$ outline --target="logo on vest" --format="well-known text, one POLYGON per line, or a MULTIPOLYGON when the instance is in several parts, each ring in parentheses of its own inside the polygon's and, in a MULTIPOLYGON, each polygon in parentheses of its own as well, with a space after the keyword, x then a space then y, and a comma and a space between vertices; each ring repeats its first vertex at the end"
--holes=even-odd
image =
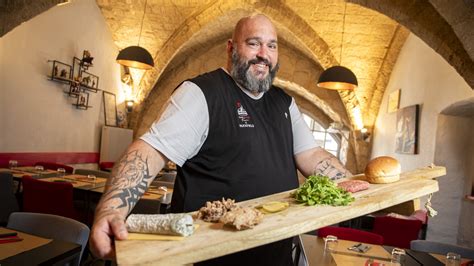
POLYGON ((255 125, 251 122, 251 118, 241 104, 240 101, 237 101, 236 104, 238 117, 239 119, 239 127, 244 128, 253 128, 254 126, 255 125))

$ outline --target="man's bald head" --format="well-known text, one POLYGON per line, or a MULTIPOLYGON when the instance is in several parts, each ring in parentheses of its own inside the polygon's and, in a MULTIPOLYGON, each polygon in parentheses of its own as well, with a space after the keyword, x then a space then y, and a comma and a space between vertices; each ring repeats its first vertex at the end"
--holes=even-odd
POLYGON ((248 27, 251 27, 257 25, 261 27, 265 27, 274 32, 275 36, 275 38, 277 37, 276 32, 276 30, 273 24, 269 18, 262 14, 254 14, 249 16, 241 18, 237 23, 234 29, 233 35, 232 38, 234 40, 241 37, 245 32, 248 27))

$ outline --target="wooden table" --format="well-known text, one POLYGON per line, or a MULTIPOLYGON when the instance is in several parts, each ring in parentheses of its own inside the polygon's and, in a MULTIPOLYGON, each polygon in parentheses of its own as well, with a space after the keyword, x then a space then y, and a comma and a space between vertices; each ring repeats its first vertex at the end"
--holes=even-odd
POLYGON ((199 229, 191 236, 182 241, 170 241, 166 242, 158 241, 127 240, 115 242, 118 264, 158 264, 162 265, 179 264, 187 264, 221 256, 288 238, 326 226, 374 212, 385 208, 421 197, 438 191, 438 182, 432 179, 446 174, 445 167, 434 167, 418 169, 410 172, 402 173, 400 181, 389 184, 371 184, 369 189, 352 195, 357 199, 349 206, 334 207, 330 206, 304 206, 296 203, 290 194, 294 191, 288 191, 242 202, 238 205, 245 206, 258 206, 269 201, 282 201, 289 202, 290 206, 287 210, 277 213, 266 215, 262 223, 250 230, 236 231, 225 228, 219 223, 207 223, 201 220, 196 220, 194 224, 199 224, 199 229))
MULTIPOLYGON (((301 237, 303 245, 303 249, 307 259, 309 266, 353 266, 364 265, 367 260, 371 258, 376 262, 380 262, 390 266, 391 251, 394 247, 368 244, 371 248, 365 253, 359 253, 347 250, 347 248, 359 242, 344 240, 339 239, 337 248, 335 253, 324 252, 324 239, 313 235, 302 234, 301 237)), ((406 253, 404 264, 406 266, 418 266, 422 265, 439 266, 445 265, 445 259, 446 255, 414 251, 409 249, 405 249, 406 253)), ((469 259, 461 258, 461 263, 469 262, 469 259)))
MULTIPOLYGON (((337 265, 347 266, 354 265, 364 265, 367 260, 371 258, 376 262, 388 264, 390 261, 391 254, 382 246, 378 245, 368 244, 371 248, 365 253, 358 253, 354 251, 347 250, 347 248, 359 242, 338 239, 338 244, 336 250, 337 253, 324 252, 324 239, 313 235, 302 234, 301 237, 303 245, 303 249, 307 259, 309 266, 330 265, 330 266, 337 265)), ((418 266, 418 262, 414 265, 418 266)))
POLYGON ((96 177, 96 179, 91 179, 84 175, 81 175, 74 174, 70 175, 67 175, 63 177, 55 177, 41 178, 42 181, 53 182, 68 182, 72 184, 75 189, 86 190, 88 190, 87 191, 105 187, 106 182, 107 180, 106 178, 96 177))
MULTIPOLYGON (((9 257, 2 260, 0 260, 0 265, 47 265, 61 265, 65 263, 79 258, 81 250, 81 245, 73 243, 57 240, 52 240, 51 242, 9 257)), ((22 241, 28 241, 29 238, 24 237, 29 234, 18 232, 23 236, 24 240, 22 241)), ((18 243, 17 241, 12 243, 8 243, 0 244, 0 248, 5 245, 8 245, 18 243)))

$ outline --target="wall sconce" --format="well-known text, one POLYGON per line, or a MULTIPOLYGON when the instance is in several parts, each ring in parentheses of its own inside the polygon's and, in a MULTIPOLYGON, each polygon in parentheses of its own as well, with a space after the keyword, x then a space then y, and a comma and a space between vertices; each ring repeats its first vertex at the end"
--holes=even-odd
POLYGON ((126 100, 125 102, 127 113, 131 113, 133 111, 134 101, 135 100, 126 100))
POLYGON ((366 142, 370 142, 370 137, 371 135, 369 131, 368 133, 368 129, 364 127, 360 131, 360 136, 362 140, 366 142))

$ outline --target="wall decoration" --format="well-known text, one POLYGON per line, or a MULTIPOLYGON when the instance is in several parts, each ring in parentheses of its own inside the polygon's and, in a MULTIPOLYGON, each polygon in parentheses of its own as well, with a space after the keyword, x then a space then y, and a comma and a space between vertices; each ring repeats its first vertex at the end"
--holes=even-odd
POLYGON ((419 112, 419 105, 414 105, 412 106, 406 107, 398 110, 397 114, 396 135, 396 148, 395 152, 399 153, 408 154, 418 154, 418 134, 419 126, 418 128, 419 112))
POLYGON ((97 93, 99 90, 98 86, 99 82, 99 77, 86 71, 93 66, 92 62, 93 58, 88 50, 84 50, 82 60, 74 56, 72 66, 56 60, 48 60, 48 62, 52 62, 51 71, 51 75, 48 76, 50 80, 67 84, 70 85, 68 89, 63 91, 71 98, 76 98, 74 105, 77 109, 86 110, 93 106, 89 106, 89 92, 97 93))
POLYGON ((117 125, 117 115, 116 102, 116 98, 115 94, 105 91, 103 91, 104 110, 105 120, 105 125, 108 126, 112 126, 116 127, 117 125))
POLYGON ((49 60, 51 61, 48 61, 53 63, 52 68, 52 72, 50 77, 51 79, 55 79, 59 81, 69 82, 71 77, 72 67, 72 66, 56 60, 49 60))
POLYGON ((389 113, 397 111, 399 109, 399 105, 401 93, 401 89, 399 89, 394 91, 389 94, 387 112, 389 113))
POLYGON ((83 71, 82 74, 81 85, 86 87, 90 89, 97 89, 99 80, 98 76, 92 74, 85 71, 83 71))

